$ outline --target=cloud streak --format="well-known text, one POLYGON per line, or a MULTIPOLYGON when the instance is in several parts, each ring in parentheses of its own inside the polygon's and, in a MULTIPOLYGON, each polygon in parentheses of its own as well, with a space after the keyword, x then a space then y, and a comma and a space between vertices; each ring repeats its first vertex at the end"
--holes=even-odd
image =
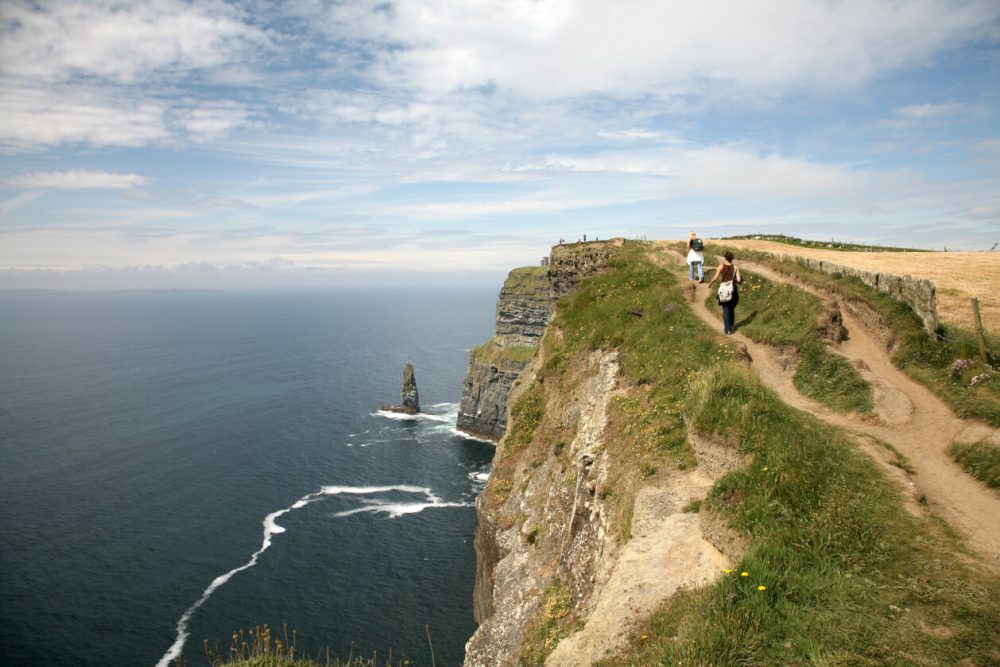
POLYGON ((14 177, 8 180, 9 185, 16 188, 33 189, 66 189, 70 190, 85 189, 128 189, 146 184, 149 180, 139 174, 129 174, 89 171, 85 170, 70 170, 65 171, 31 172, 14 177))

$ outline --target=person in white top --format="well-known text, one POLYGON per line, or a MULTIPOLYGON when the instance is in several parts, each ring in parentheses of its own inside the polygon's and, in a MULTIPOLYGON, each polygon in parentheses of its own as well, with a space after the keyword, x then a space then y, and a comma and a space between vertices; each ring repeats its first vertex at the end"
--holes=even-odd
POLYGON ((687 245, 688 252, 687 257, 687 261, 689 265, 689 280, 695 281, 695 271, 697 271, 698 281, 700 283, 704 282, 703 272, 704 254, 704 245, 701 239, 697 236, 696 232, 691 231, 687 245))

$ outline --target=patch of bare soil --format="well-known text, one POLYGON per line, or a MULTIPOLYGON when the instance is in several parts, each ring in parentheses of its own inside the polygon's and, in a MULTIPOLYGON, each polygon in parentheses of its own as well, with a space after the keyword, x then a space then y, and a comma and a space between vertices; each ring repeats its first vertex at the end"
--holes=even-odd
MULTIPOLYGON (((990 571, 1000 572, 1000 496, 964 472, 945 452, 954 440, 969 442, 984 440, 1000 444, 1000 431, 979 422, 959 419, 930 391, 912 380, 892 364, 883 337, 868 330, 866 320, 858 317, 849 309, 844 309, 843 318, 850 337, 835 350, 851 360, 874 389, 876 398, 876 418, 869 418, 835 413, 800 394, 794 386, 791 376, 774 348, 756 343, 738 332, 731 336, 747 347, 760 378, 788 404, 811 413, 823 420, 856 435, 879 439, 891 445, 908 459, 913 470, 913 481, 930 508, 954 528, 981 559, 978 564, 990 571)), ((713 328, 721 329, 720 318, 705 306, 706 286, 697 284, 698 295, 692 302, 693 311, 713 328)), ((739 263, 744 272, 756 272, 773 281, 789 282, 788 278, 761 266, 744 262, 739 263)), ((664 263, 683 261, 678 253, 661 254, 664 263)), ((814 290, 798 286, 822 297, 814 290)), ((836 252, 838 257, 849 253, 836 252)))
POLYGON ((741 537, 712 515, 685 511, 690 502, 703 499, 714 483, 722 474, 746 463, 736 447, 688 432, 699 464, 693 471, 672 475, 665 486, 641 488, 633 505, 632 536, 624 545, 607 580, 598 593, 596 603, 582 630, 562 640, 545 662, 546 667, 574 667, 591 664, 623 648, 636 623, 646 618, 680 589, 706 585, 721 576, 722 570, 740 557, 744 547, 741 537))

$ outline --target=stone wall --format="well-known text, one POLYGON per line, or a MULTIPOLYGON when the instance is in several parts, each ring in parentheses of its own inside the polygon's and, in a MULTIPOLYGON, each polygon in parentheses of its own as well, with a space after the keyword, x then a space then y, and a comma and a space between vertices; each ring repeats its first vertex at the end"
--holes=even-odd
POLYGON ((909 305, 921 319, 930 333, 936 332, 939 321, 936 304, 936 286, 932 281, 915 277, 876 272, 841 265, 830 261, 806 258, 786 253, 761 252, 761 254, 784 260, 792 260, 818 271, 830 274, 841 274, 855 277, 871 288, 886 294, 909 305))

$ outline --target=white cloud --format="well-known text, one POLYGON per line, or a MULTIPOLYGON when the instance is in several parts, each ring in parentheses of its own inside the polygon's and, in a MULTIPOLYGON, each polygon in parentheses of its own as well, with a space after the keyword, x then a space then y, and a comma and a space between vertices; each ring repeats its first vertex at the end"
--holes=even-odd
POLYGON ((90 171, 84 170, 68 170, 66 171, 42 171, 30 172, 10 179, 6 182, 13 187, 31 189, 126 189, 147 184, 147 179, 141 175, 90 171))
POLYGON ((247 51, 268 42, 264 33, 243 21, 240 12, 229 4, 216 0, 203 0, 194 4, 175 0, 128 1, 92 0, 77 2, 63 0, 35 3, 14 0, 0 4, 0 69, 7 75, 49 82, 65 81, 76 75, 89 76, 120 83, 132 83, 155 71, 184 71, 215 66, 236 60, 247 51))
POLYGON ((952 103, 941 103, 937 104, 927 103, 901 107, 894 110, 895 115, 905 118, 912 119, 924 119, 963 114, 968 112, 972 109, 969 105, 951 102, 952 103))
POLYGON ((36 192, 25 192, 17 195, 0 203, 0 214, 6 214, 17 209, 22 208, 41 196, 44 193, 36 192))
POLYGON ((385 47, 373 72, 389 85, 433 96, 450 90, 493 84, 539 98, 601 93, 622 95, 649 94, 662 97, 698 93, 720 82, 732 91, 783 92, 795 87, 828 90, 858 84, 901 65, 926 62, 935 52, 990 34, 1000 9, 992 0, 913 0, 903 3, 892 0, 850 0, 830 4, 803 0, 762 0, 758 2, 707 0, 696 4, 655 0, 612 2, 597 0, 552 0, 544 3, 521 0, 400 0, 388 11, 380 0, 335 7, 333 29, 339 37, 363 45, 373 41, 385 47))
POLYGON ((884 119, 879 125, 893 129, 899 129, 934 123, 947 122, 966 118, 982 110, 977 106, 965 103, 951 102, 944 103, 926 103, 903 106, 893 110, 891 118, 884 119))
POLYGON ((638 128, 623 130, 603 130, 598 132, 598 136, 609 139, 629 141, 640 140, 652 140, 661 139, 666 136, 663 132, 638 128))
POLYGON ((137 146, 166 140, 169 136, 164 120, 165 108, 162 103, 149 100, 135 100, 126 95, 104 89, 72 85, 47 87, 16 84, 8 79, 0 79, 4 101, 0 108, 0 146, 7 152, 19 152, 53 145, 78 143, 94 146, 137 146))
POLYGON ((251 113, 246 106, 236 102, 228 101, 220 101, 201 105, 190 109, 179 110, 174 113, 176 124, 183 128, 187 133, 197 141, 211 141, 227 135, 234 129, 252 124, 251 113))
POLYGON ((678 193, 688 196, 724 195, 751 199, 780 197, 797 198, 834 197, 857 193, 887 175, 854 170, 840 165, 822 163, 784 156, 775 153, 763 155, 747 150, 723 146, 683 152, 679 157, 675 188, 678 193))
POLYGON ((499 200, 475 201, 439 201, 432 203, 407 205, 396 207, 388 207, 388 212, 395 211, 410 218, 431 220, 450 219, 467 220, 477 218, 504 215, 524 215, 541 214, 592 208, 620 202, 616 200, 586 199, 575 199, 564 197, 545 198, 541 197, 528 197, 499 200))

